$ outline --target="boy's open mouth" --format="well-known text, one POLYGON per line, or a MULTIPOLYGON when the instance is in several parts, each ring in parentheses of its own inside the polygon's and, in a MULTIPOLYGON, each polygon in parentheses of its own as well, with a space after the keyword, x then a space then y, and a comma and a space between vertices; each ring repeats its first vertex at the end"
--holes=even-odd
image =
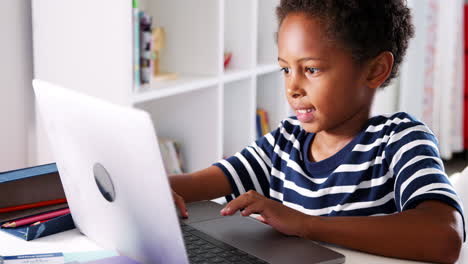
POLYGON ((301 114, 305 114, 313 111, 311 110, 313 109, 301 109, 296 111, 301 114))
POLYGON ((314 120, 314 116, 315 108, 311 107, 313 108, 306 108, 296 109, 295 112, 297 117, 300 122, 310 122, 314 120))

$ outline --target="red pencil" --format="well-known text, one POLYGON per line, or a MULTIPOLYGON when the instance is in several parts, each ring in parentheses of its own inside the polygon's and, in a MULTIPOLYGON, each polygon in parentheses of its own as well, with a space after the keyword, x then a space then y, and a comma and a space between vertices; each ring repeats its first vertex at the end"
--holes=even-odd
POLYGON ((65 203, 68 201, 65 199, 57 199, 55 200, 43 201, 35 203, 9 207, 4 208, 0 208, 0 213, 4 213, 22 210, 40 207, 58 204, 65 203))
POLYGON ((40 224, 51 220, 52 219, 48 219, 44 220, 38 221, 30 225, 31 226, 39 225, 40 224))
POLYGON ((38 221, 44 220, 57 217, 60 216, 71 213, 70 212, 70 208, 65 208, 67 209, 63 209, 55 211, 37 215, 35 216, 24 218, 3 224, 2 227, 7 228, 12 228, 29 224, 34 223, 38 221))

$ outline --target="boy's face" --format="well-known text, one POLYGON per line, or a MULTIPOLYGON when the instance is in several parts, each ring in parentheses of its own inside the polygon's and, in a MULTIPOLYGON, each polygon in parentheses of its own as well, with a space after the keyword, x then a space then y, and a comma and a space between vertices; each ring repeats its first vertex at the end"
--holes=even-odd
POLYGON ((346 125, 358 115, 368 114, 372 100, 373 90, 366 87, 366 78, 363 67, 358 67, 353 60, 350 53, 329 41, 326 37, 324 27, 315 19, 302 14, 290 14, 283 21, 278 33, 278 46, 279 64, 283 68, 286 87, 286 93, 288 101, 305 130, 309 132, 332 131, 346 132, 346 125))

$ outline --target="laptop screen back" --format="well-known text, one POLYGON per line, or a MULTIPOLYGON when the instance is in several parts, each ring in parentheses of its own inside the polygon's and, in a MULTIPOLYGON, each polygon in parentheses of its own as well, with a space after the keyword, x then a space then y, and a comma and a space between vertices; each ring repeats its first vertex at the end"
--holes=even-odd
POLYGON ((38 108, 55 159, 74 220, 80 231, 105 248, 116 249, 123 254, 145 263, 188 263, 166 174, 164 169, 151 118, 145 112, 112 104, 95 98, 80 94, 62 87, 35 79, 33 83, 38 108))

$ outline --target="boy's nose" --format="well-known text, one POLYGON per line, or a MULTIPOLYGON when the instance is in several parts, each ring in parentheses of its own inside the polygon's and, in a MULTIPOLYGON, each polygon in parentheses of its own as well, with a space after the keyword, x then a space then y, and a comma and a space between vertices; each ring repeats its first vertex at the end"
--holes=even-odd
POLYGON ((292 83, 292 84, 288 86, 287 91, 288 96, 295 99, 301 97, 302 97, 306 94, 305 93, 304 89, 300 88, 301 87, 296 84, 292 83))

